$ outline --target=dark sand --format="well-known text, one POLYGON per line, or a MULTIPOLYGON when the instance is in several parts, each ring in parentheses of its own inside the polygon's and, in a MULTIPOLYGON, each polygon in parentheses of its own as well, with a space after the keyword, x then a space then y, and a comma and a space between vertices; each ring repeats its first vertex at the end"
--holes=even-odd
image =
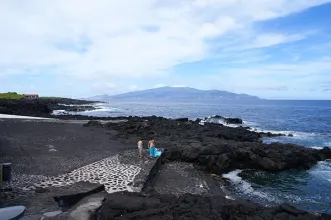
POLYGON ((38 121, 14 120, 2 120, 0 123, 0 162, 12 162, 12 170, 15 175, 21 173, 35 175, 56 175, 68 172, 72 170, 110 156, 127 149, 133 149, 136 143, 127 143, 123 142, 120 144, 112 139, 114 132, 95 127, 85 127, 80 124, 38 121))
POLYGON ((8 193, 3 193, 0 197, 0 205, 10 204, 10 200, 15 200, 19 204, 16 198, 25 194, 24 189, 29 187, 36 183, 38 183, 48 177, 64 174, 89 164, 114 155, 127 149, 135 149, 135 143, 128 143, 115 141, 112 137, 116 132, 99 128, 85 127, 80 123, 77 123, 41 121, 2 119, 0 121, 0 162, 8 162, 12 163, 12 177, 11 186, 14 192, 8 193))

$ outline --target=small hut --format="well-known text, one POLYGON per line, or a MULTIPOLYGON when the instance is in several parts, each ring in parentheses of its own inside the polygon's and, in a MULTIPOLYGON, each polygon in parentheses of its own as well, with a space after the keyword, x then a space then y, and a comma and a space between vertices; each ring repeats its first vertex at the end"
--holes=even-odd
POLYGON ((37 94, 23 94, 24 98, 29 99, 35 99, 39 98, 39 95, 37 94))

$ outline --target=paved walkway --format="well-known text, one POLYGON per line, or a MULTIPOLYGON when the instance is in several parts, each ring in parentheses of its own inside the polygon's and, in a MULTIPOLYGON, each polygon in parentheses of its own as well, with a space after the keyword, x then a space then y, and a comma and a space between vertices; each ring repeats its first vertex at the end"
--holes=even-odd
MULTIPOLYGON (((142 171, 143 175, 147 176, 150 170, 154 166, 156 159, 152 159, 148 157, 148 152, 146 149, 142 158, 138 158, 137 152, 132 150, 133 151, 126 151, 116 155, 79 168, 68 173, 57 176, 48 177, 30 187, 24 188, 26 190, 33 190, 37 188, 58 187, 67 186, 79 182, 83 182, 98 183, 104 185, 107 192, 110 193, 121 191, 140 191, 136 190, 132 187, 136 176, 142 171)), ((144 177, 138 177, 143 179, 144 177)))
POLYGON ((3 194, 0 199, 4 201, 4 206, 23 205, 27 207, 26 215, 26 219, 37 219, 46 212, 58 211, 59 209, 52 197, 67 195, 85 193, 104 185, 106 193, 110 193, 122 191, 140 192, 142 189, 157 161, 157 158, 150 158, 147 149, 143 151, 143 157, 139 158, 136 150, 124 151, 115 155, 79 168, 67 173, 55 176, 41 176, 38 181, 27 187, 14 188, 14 191, 3 194))

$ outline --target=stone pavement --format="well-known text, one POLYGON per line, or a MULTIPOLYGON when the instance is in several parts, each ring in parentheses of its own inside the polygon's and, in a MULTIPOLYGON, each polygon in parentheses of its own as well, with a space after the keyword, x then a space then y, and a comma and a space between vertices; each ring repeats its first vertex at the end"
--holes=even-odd
MULTIPOLYGON (((46 176, 39 181, 27 187, 18 188, 14 188, 13 191, 0 196, 0 200, 2 200, 5 206, 20 205, 25 205, 27 209, 24 219, 29 220, 40 219, 45 213, 51 215, 55 214, 70 208, 80 200, 85 197, 92 194, 103 191, 110 193, 123 191, 136 192, 140 192, 156 173, 155 170, 161 165, 161 158, 149 158, 147 149, 145 149, 142 158, 138 158, 137 150, 124 151, 115 155, 74 170, 70 172, 54 176, 46 176)), ((45 216, 42 218, 50 218, 45 216)))

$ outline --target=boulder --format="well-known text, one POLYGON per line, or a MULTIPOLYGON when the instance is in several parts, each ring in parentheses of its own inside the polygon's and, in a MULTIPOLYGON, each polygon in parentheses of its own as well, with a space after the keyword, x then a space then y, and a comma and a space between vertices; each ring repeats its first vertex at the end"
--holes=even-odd
POLYGON ((242 124, 243 123, 242 119, 238 118, 225 118, 225 121, 229 124, 242 124))

